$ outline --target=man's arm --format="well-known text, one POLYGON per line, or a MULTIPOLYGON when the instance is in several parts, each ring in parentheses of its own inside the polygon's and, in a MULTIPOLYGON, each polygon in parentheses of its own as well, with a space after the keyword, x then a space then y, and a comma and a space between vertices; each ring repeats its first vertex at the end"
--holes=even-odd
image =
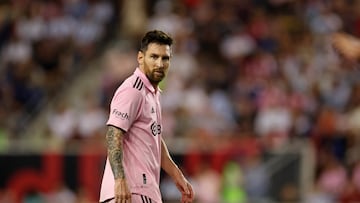
POLYGON ((161 161, 161 166, 164 171, 172 178, 182 195, 182 203, 189 203, 193 202, 194 198, 194 194, 193 189, 191 185, 184 176, 180 169, 178 167, 172 159, 168 150, 166 144, 162 138, 161 143, 161 148, 162 152, 161 161))
POLYGON ((125 176, 123 165, 122 163, 123 153, 123 142, 122 144, 123 138, 123 131, 113 126, 109 126, 106 135, 108 157, 114 176, 115 179, 123 178, 124 180, 125 176))
POLYGON ((126 182, 124 169, 122 161, 123 155, 123 141, 124 133, 125 132, 120 129, 113 126, 108 126, 108 129, 106 135, 107 147, 107 151, 108 157, 115 180, 115 185, 114 189, 115 195, 115 201, 117 202, 122 200, 129 199, 131 198, 131 194, 129 190, 126 182))

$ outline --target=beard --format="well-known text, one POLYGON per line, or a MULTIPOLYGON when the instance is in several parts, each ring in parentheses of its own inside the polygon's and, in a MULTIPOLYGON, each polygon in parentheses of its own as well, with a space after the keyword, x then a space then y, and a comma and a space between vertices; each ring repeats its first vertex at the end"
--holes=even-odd
POLYGON ((159 83, 163 80, 166 75, 166 72, 165 68, 157 68, 151 69, 150 67, 146 62, 144 65, 145 74, 149 80, 151 84, 157 85, 159 83))
POLYGON ((157 84, 163 80, 165 76, 165 71, 163 70, 152 70, 154 71, 150 71, 146 74, 149 80, 152 84, 157 84))

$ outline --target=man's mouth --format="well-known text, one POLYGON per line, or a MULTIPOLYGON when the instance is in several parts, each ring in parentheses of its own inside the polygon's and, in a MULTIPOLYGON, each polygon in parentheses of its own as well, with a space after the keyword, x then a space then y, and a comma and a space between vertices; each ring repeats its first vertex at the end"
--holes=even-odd
POLYGON ((157 75, 159 75, 163 76, 164 75, 164 71, 155 71, 153 72, 157 75))

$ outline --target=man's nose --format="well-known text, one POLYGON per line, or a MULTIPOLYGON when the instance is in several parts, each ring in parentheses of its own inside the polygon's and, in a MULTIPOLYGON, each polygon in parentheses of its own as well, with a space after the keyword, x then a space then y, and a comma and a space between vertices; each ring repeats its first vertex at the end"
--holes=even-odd
POLYGON ((156 66, 159 67, 163 67, 164 64, 162 59, 160 58, 159 57, 156 61, 156 66))

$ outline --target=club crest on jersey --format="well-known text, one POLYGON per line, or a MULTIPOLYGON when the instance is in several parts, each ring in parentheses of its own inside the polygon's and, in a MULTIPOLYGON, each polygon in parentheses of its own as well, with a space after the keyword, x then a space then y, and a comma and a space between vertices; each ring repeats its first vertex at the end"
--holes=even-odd
POLYGON ((130 118, 130 117, 128 113, 124 113, 117 110, 118 109, 113 109, 112 114, 116 116, 116 117, 121 119, 124 120, 129 120, 130 118))
POLYGON ((154 136, 162 134, 161 133, 161 125, 158 124, 154 121, 151 125, 151 131, 153 135, 154 136))

